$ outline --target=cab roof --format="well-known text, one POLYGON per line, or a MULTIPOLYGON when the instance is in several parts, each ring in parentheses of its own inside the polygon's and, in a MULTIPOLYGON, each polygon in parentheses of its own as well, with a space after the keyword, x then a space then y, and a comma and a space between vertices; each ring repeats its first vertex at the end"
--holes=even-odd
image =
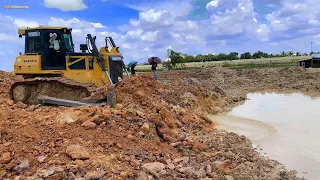
POLYGON ((28 28, 30 27, 18 29, 18 34, 21 35, 25 35, 25 31, 28 30, 33 30, 48 29, 56 29, 54 30, 59 29, 66 29, 72 31, 72 28, 65 27, 61 26, 38 26, 40 27, 36 27, 28 28))

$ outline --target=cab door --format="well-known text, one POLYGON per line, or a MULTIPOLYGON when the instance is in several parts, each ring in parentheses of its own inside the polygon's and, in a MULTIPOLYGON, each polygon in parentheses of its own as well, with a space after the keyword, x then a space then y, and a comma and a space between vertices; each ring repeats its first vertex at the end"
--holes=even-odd
POLYGON ((43 36, 42 42, 43 40, 42 47, 43 51, 42 58, 42 69, 45 70, 64 70, 66 69, 65 52, 62 35, 60 31, 56 30, 42 30, 42 38, 43 36), (55 48, 52 41, 51 43, 52 36, 56 36, 54 38, 55 40, 53 41, 57 41, 58 45, 58 49, 55 49, 55 48))

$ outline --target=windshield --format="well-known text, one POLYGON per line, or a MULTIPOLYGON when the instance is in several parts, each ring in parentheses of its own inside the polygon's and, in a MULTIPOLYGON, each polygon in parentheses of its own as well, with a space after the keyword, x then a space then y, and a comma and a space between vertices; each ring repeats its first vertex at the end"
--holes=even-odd
POLYGON ((67 53, 68 52, 74 52, 73 44, 72 43, 70 34, 63 34, 64 39, 66 46, 67 53))

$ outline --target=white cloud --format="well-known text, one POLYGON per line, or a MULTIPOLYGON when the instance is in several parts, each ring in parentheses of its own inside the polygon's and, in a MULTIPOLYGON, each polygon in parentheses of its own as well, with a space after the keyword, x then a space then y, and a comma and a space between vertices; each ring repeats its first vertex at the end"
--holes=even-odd
POLYGON ((189 13, 193 8, 193 6, 190 0, 180 1, 182 0, 164 0, 162 1, 155 1, 157 2, 152 1, 148 2, 149 1, 145 1, 141 3, 139 1, 135 1, 129 2, 131 3, 126 2, 128 7, 131 8, 132 8, 141 12, 146 12, 152 9, 153 9, 156 11, 158 11, 165 10, 172 13, 177 16, 181 16, 189 14, 189 13))
POLYGON ((31 25, 35 23, 36 22, 30 21, 32 23, 27 23, 29 21, 22 20, 21 19, 15 20, 11 17, 7 16, 8 17, 2 16, 0 14, 0 24, 4 25, 0 28, 0 50, 6 47, 7 47, 9 50, 11 45, 19 45, 16 47, 23 45, 24 41, 20 38, 18 36, 18 28, 24 27, 26 25, 31 25), (3 46, 2 48, 1 46, 2 44, 3 46))
POLYGON ((100 23, 90 23, 96 28, 105 28, 107 26, 105 26, 100 23))
POLYGON ((11 42, 16 42, 17 36, 10 35, 6 34, 0 33, 0 41, 11 42))
POLYGON ((299 38, 302 36, 309 36, 316 35, 319 31, 320 25, 319 20, 320 22, 320 12, 318 9, 318 2, 314 1, 306 0, 299 0, 301 1, 296 0, 288 1, 290 0, 285 0, 280 4, 278 6, 277 11, 275 11, 271 14, 267 15, 266 18, 270 23, 269 29, 274 32, 272 33, 273 39, 281 39, 281 37, 299 38))
POLYGON ((254 28, 258 26, 255 20, 255 15, 253 5, 251 1, 252 0, 239 0, 239 1, 236 7, 230 10, 226 8, 225 12, 221 12, 213 13, 210 18, 210 24, 208 24, 208 27, 213 35, 232 35, 242 33, 252 33, 254 28))
POLYGON ((277 18, 275 13, 271 13, 273 14, 268 14, 266 17, 267 21, 268 19, 271 25, 270 24, 270 28, 274 31, 283 31, 288 29, 288 28, 287 24, 283 23, 279 20, 277 18))
POLYGON ((77 18, 73 18, 68 20, 63 20, 65 19, 51 17, 49 20, 48 25, 53 26, 63 26, 72 28, 77 29, 94 28, 103 28, 107 27, 105 26, 100 23, 93 23, 85 21, 81 21, 77 18))
POLYGON ((151 51, 150 48, 146 47, 142 49, 144 50, 143 51, 151 52, 149 51, 151 51))
POLYGON ((84 4, 83 0, 44 0, 44 6, 48 8, 53 8, 60 9, 62 11, 74 11, 83 10, 87 8, 88 7, 84 4))
POLYGON ((156 40, 156 37, 159 31, 154 31, 156 32, 148 32, 142 35, 141 38, 143 41, 151 41, 151 42, 156 40))
MULTIPOLYGON (((10 71, 13 69, 13 63, 16 57, 17 55, 18 57, 19 52, 23 52, 24 39, 18 37, 18 35, 17 31, 19 27, 11 17, 5 16, 0 15, 0 24, 2 24, 2 26, 0 29, 0 50, 1 48, 2 52, 0 55, 0 68, 1 70, 10 71)), ((19 24, 20 27, 23 24, 19 24)))
POLYGON ((174 17, 173 13, 169 12, 165 10, 161 10, 157 11, 153 9, 150 10, 145 12, 141 12, 139 15, 139 22, 138 20, 139 25, 146 27, 159 28, 173 25, 175 21, 174 22, 174 17))
POLYGON ((199 27, 197 23, 190 20, 185 20, 187 21, 175 21, 175 22, 172 29, 173 29, 174 32, 188 32, 190 33, 195 32, 199 30, 199 27))
POLYGON ((319 34, 314 37, 315 41, 316 44, 319 45, 320 45, 320 34, 319 34))
POLYGON ((39 25, 38 23, 34 21, 30 21, 22 19, 14 19, 14 24, 15 24, 19 27, 38 27, 39 25))
POLYGON ((100 35, 106 37, 107 36, 111 36, 113 39, 118 40, 122 37, 120 34, 113 32, 101 31, 103 32, 98 32, 100 35))
POLYGON ((261 26, 256 30, 258 34, 258 36, 260 36, 261 41, 264 42, 269 40, 269 30, 266 24, 261 24, 263 25, 259 25, 261 26))
POLYGON ((219 4, 219 0, 214 0, 210 1, 206 6, 206 9, 210 12, 211 12, 215 11, 219 4))
POLYGON ((320 21, 318 20, 312 19, 307 22, 310 24, 316 25, 320 26, 320 21))
POLYGON ((139 29, 136 30, 128 31, 125 37, 132 40, 136 40, 140 39, 143 32, 143 30, 139 29))
POLYGON ((132 49, 132 46, 129 44, 126 43, 122 45, 122 48, 128 49, 132 49))
POLYGON ((139 26, 139 21, 138 21, 135 19, 130 19, 130 24, 135 27, 139 26))
POLYGON ((185 36, 186 40, 194 41, 198 41, 202 39, 198 36, 194 35, 187 35, 185 36))

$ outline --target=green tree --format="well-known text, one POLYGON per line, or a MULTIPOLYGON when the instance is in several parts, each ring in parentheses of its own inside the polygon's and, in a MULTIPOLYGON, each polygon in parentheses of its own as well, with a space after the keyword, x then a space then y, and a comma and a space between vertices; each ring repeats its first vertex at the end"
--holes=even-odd
POLYGON ((240 55, 240 59, 251 59, 252 57, 250 52, 246 52, 240 55))
POLYGON ((208 61, 210 61, 210 59, 208 55, 203 55, 202 58, 203 62, 208 61))
POLYGON ((195 62, 195 58, 192 56, 189 55, 185 56, 186 63, 187 62, 195 62))
POLYGON ((163 63, 163 65, 165 68, 172 69, 178 67, 178 64, 181 64, 187 62, 187 58, 184 58, 182 53, 176 52, 171 49, 168 49, 167 52, 167 56, 169 59, 168 61, 163 63))
POLYGON ((216 61, 216 56, 212 54, 208 54, 207 56, 206 54, 208 61, 216 61))
POLYGON ((267 58, 269 58, 271 56, 267 53, 263 53, 262 57, 267 58))
POLYGON ((288 56, 286 52, 282 51, 281 53, 281 57, 285 57, 288 56))
POLYGON ((233 60, 240 59, 238 57, 238 53, 236 52, 231 52, 230 54, 229 52, 228 59, 229 60, 233 60))
POLYGON ((198 54, 197 56, 196 54, 195 61, 196 62, 203 62, 204 60, 204 58, 202 54, 198 54))
POLYGON ((287 51, 287 55, 290 57, 294 55, 294 52, 293 51, 289 51, 288 53, 287 51))
POLYGON ((262 58, 264 54, 262 51, 258 51, 258 52, 253 53, 252 57, 253 59, 262 58))
POLYGON ((217 57, 218 61, 228 60, 228 55, 224 53, 220 53, 220 55, 219 53, 217 57))

